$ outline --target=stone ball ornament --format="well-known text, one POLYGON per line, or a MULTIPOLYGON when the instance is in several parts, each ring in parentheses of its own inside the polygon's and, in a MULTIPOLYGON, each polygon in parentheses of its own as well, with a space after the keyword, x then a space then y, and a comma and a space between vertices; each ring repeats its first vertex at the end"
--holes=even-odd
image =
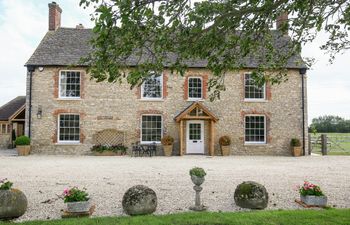
POLYGON ((268 203, 268 199, 269 199, 267 190, 264 186, 256 182, 252 181, 245 181, 237 186, 237 187, 234 194, 234 200, 237 205, 243 208, 254 209, 263 209, 267 207, 268 203))
POLYGON ((24 193, 20 190, 11 188, 12 189, 6 190, 0 190, 0 220, 7 220, 17 218, 21 216, 26 212, 28 203, 27 199, 24 193))
POLYGON ((137 185, 128 189, 125 193, 122 200, 122 206, 125 213, 132 216, 135 215, 142 215, 151 214, 156 211, 157 205, 157 196, 155 192, 155 191, 148 187, 143 185, 137 185))

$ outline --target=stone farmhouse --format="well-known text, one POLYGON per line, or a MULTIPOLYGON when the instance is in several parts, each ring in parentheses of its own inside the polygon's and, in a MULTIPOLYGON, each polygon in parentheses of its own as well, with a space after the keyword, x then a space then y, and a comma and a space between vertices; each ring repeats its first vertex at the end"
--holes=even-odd
MULTIPOLYGON (((208 97, 207 84, 212 74, 206 67, 206 62, 202 60, 193 60, 188 63, 189 68, 185 76, 173 74, 167 69, 149 78, 140 87, 130 90, 130 86, 125 82, 121 84, 113 84, 105 82, 98 83, 91 79, 86 71, 86 65, 79 63, 79 59, 87 55, 91 50, 88 42, 92 36, 92 30, 79 25, 75 28, 61 28, 61 9, 56 2, 49 3, 49 29, 37 48, 26 64, 27 72, 26 125, 25 132, 32 138, 32 152, 46 154, 84 154, 89 152, 91 147, 96 144, 122 144, 130 148, 135 141, 143 144, 158 143, 158 154, 162 156, 161 138, 165 135, 171 135, 175 139, 173 155, 193 154, 220 155, 218 139, 225 134, 231 138, 231 155, 290 155, 290 140, 297 137, 302 141, 305 153, 307 126, 306 67, 303 63, 300 55, 294 56, 287 65, 289 80, 279 85, 271 85, 267 83, 262 87, 255 85, 250 74, 252 68, 258 67, 254 59, 245 63, 247 68, 227 74, 225 82, 227 90, 221 93, 221 99, 210 103, 208 97)), ((287 34, 275 41, 286 42, 290 40, 287 34)), ((136 61, 131 58, 128 63, 131 69, 135 65, 136 61)), ((287 18, 282 16, 277 23, 277 27, 287 18)))

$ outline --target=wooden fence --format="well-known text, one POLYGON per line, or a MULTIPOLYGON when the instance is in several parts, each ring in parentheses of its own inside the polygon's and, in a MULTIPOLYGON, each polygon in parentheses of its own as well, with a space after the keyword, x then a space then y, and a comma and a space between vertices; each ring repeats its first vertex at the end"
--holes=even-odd
POLYGON ((309 134, 309 144, 310 154, 311 152, 315 153, 319 153, 323 155, 334 154, 350 154, 350 136, 349 134, 339 135, 323 134, 317 135, 313 135, 309 134))

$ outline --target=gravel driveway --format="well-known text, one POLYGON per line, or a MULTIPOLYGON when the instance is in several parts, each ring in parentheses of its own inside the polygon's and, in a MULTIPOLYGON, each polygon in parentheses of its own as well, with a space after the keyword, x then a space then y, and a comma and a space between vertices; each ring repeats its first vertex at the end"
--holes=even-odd
POLYGON ((243 156, 217 157, 198 156, 137 158, 127 157, 61 156, 37 156, 33 155, 26 157, 0 157, 0 177, 6 177, 14 182, 14 187, 21 189, 27 196, 29 203, 28 211, 20 220, 49 219, 60 218, 60 210, 64 208, 63 200, 57 198, 64 188, 73 186, 86 187, 96 207, 95 216, 123 215, 121 201, 124 192, 130 187, 137 184, 144 184, 154 189, 158 197, 158 203, 157 214, 163 214, 187 211, 194 201, 193 185, 188 174, 189 169, 195 166, 203 167, 207 172, 206 180, 203 186, 202 199, 211 211, 236 211, 241 209, 234 204, 233 195, 236 186, 243 181, 254 180, 266 186, 270 196, 270 201, 268 209, 301 209, 293 200, 299 196, 294 187, 306 180, 319 184, 328 197, 330 206, 341 208, 350 208, 350 156, 312 156, 296 158, 288 157, 243 156))

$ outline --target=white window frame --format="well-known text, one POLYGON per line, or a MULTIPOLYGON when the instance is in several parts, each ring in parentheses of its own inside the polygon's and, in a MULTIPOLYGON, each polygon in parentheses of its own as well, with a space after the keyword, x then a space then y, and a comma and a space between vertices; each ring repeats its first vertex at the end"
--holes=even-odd
MULTIPOLYGON (((142 83, 141 88, 141 99, 144 100, 148 100, 152 101, 157 100, 163 100, 163 84, 164 86, 163 79, 163 73, 156 77, 159 77, 160 78, 161 90, 160 89, 161 95, 160 97, 144 97, 144 88, 145 82, 142 83)), ((156 76, 156 74, 155 74, 151 76, 156 76)))
POLYGON ((246 85, 246 77, 247 75, 251 75, 251 73, 244 73, 244 101, 251 102, 262 102, 266 101, 266 81, 264 84, 262 88, 263 88, 263 98, 246 98, 246 89, 245 91, 246 85))
POLYGON ((261 145, 259 144, 263 145, 267 143, 266 141, 267 129, 266 116, 263 114, 248 114, 244 116, 244 143, 248 145, 252 144, 253 145, 261 145), (264 117, 264 140, 263 142, 251 141, 246 141, 246 118, 249 117, 253 117, 251 116, 260 117, 264 117))
POLYGON ((203 85, 204 87, 203 82, 203 78, 200 76, 190 76, 186 79, 188 79, 187 82, 187 98, 190 102, 191 101, 203 100, 203 93, 204 95, 203 87, 204 89, 203 85), (198 77, 201 81, 201 98, 192 98, 188 95, 190 95, 190 79, 192 78, 197 78, 198 80, 198 77))
POLYGON ((82 71, 80 70, 60 70, 59 72, 59 76, 58 80, 59 78, 58 86, 59 84, 58 91, 58 97, 59 99, 68 100, 80 100, 81 98, 81 94, 82 94, 81 92, 82 88, 81 90, 82 84, 82 71), (80 80, 80 93, 79 97, 71 97, 61 96, 61 76, 62 72, 79 72, 80 80))
POLYGON ((0 134, 10 134, 7 132, 9 128, 8 129, 9 125, 10 124, 4 123, 0 123, 0 134), (5 126, 5 132, 2 132, 3 126, 5 126))
POLYGON ((77 113, 60 113, 62 114, 58 114, 57 121, 57 143, 62 144, 80 144, 81 138, 80 140, 81 136, 80 138, 81 132, 81 115, 77 113), (60 116, 62 115, 78 115, 79 117, 79 140, 75 141, 67 140, 69 141, 64 140, 60 140, 60 116))
POLYGON ((163 120, 163 116, 160 114, 141 114, 140 123, 140 143, 143 144, 150 144, 154 143, 159 144, 162 142, 160 141, 142 141, 142 117, 145 116, 160 116, 161 118, 161 138, 163 138, 163 127, 164 123, 163 120))

